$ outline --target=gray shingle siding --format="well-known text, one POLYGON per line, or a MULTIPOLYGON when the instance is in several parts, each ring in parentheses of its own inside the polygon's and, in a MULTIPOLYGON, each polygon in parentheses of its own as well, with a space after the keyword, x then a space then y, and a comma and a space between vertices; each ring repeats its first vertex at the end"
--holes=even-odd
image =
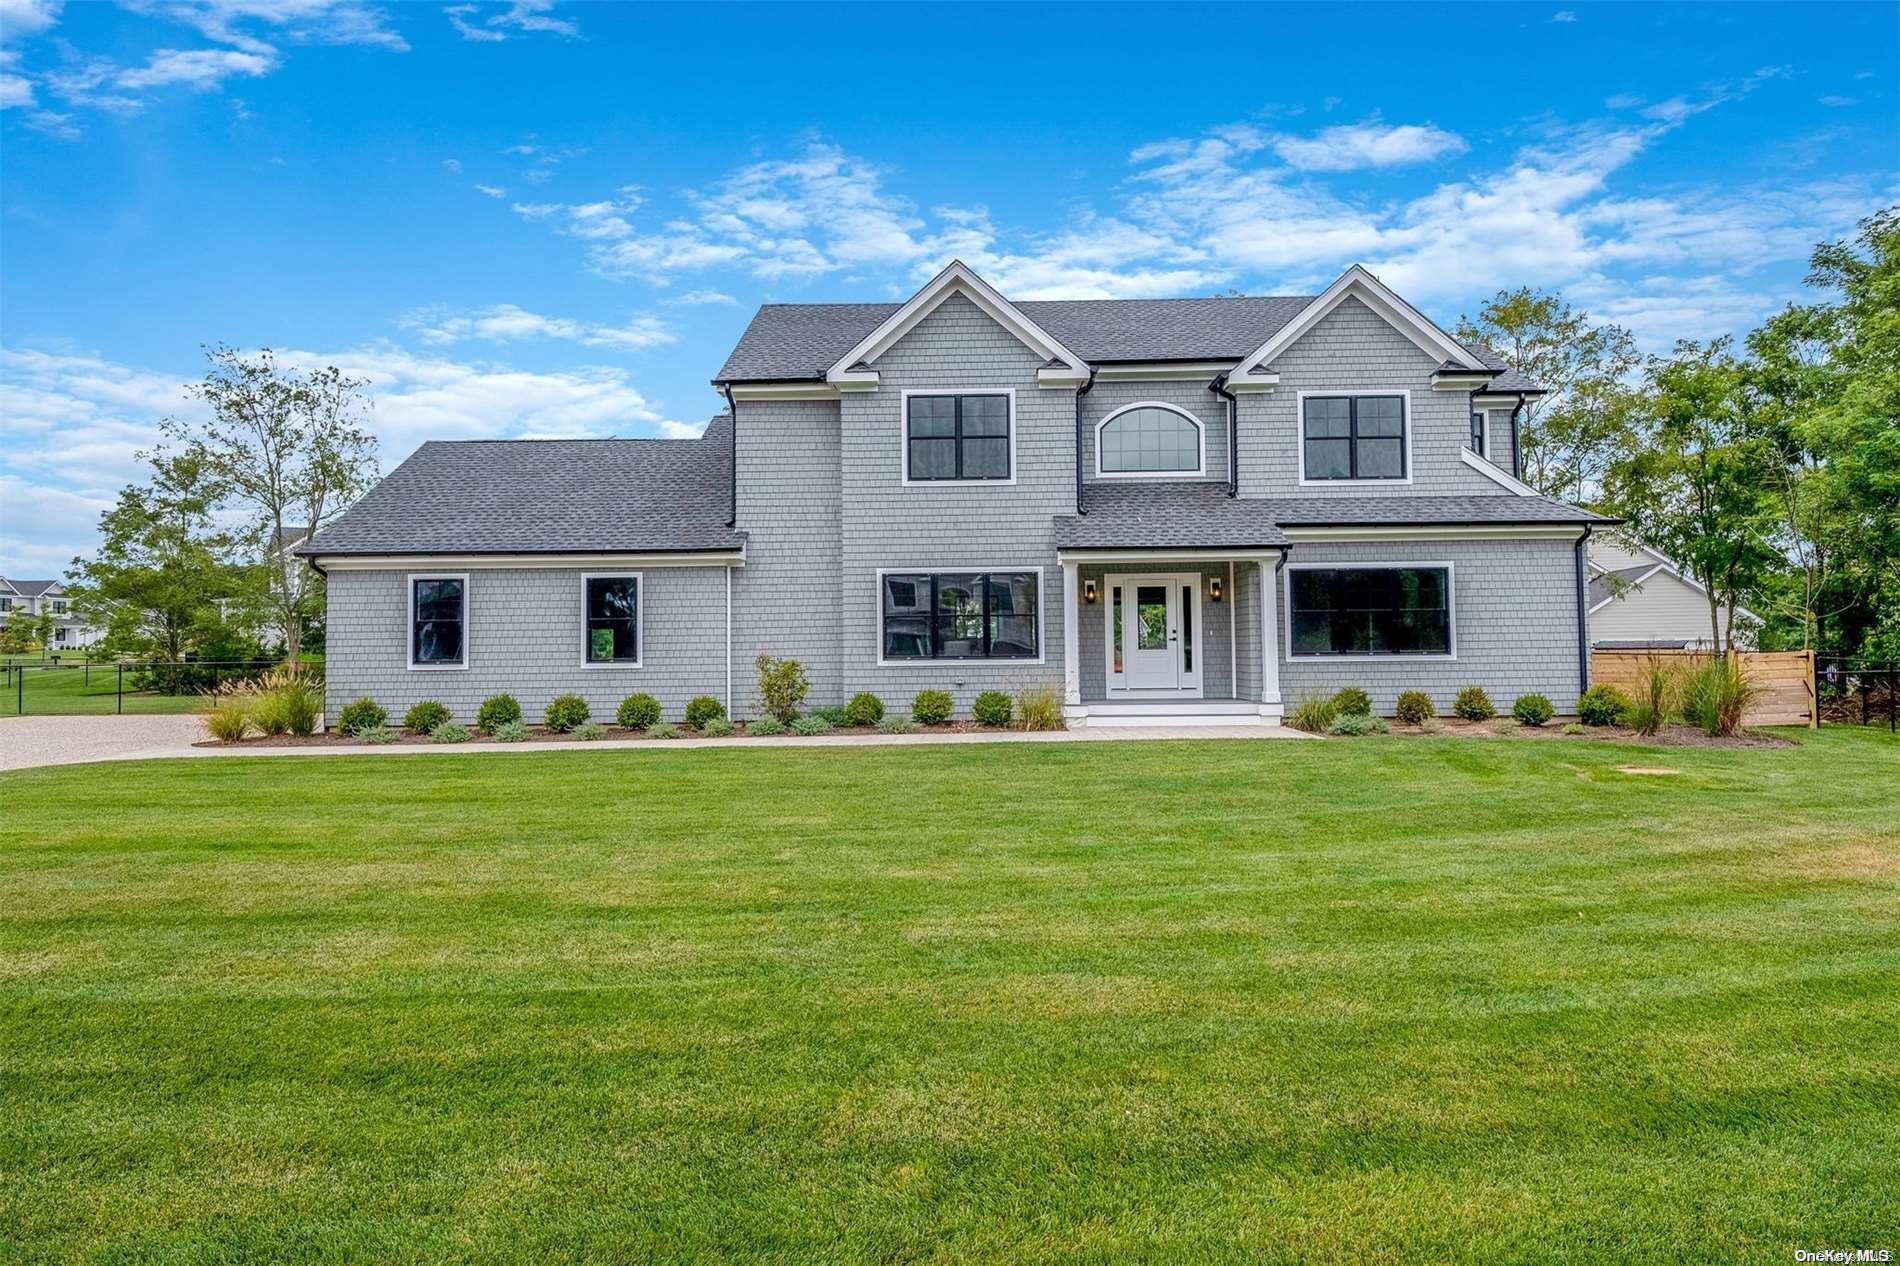
POLYGON ((1307 694, 1329 694, 1345 686, 1361 686, 1371 695, 1375 709, 1389 716, 1401 690, 1424 689, 1440 713, 1447 713, 1459 688, 1474 683, 1483 686, 1501 712, 1507 712, 1518 695, 1535 692, 1547 695, 1560 713, 1574 713, 1579 694, 1574 542, 1563 539, 1419 540, 1401 542, 1301 543, 1294 547, 1291 563, 1452 562, 1456 660, 1403 657, 1341 661, 1286 656, 1286 606, 1284 585, 1280 600, 1282 693, 1288 707, 1307 694))
POLYGON ((1355 298, 1348 298, 1279 356, 1270 368, 1280 377, 1272 391, 1240 394, 1240 495, 1251 497, 1342 496, 1369 497, 1433 494, 1496 495, 1500 486, 1463 464, 1459 454, 1469 439, 1470 398, 1465 391, 1434 391, 1429 380, 1439 363, 1355 298), (1411 482, 1300 484, 1302 455, 1299 392, 1395 389, 1407 391, 1411 482))
MULTIPOLYGON (((1085 478, 1092 482, 1100 478, 1097 466, 1097 429, 1106 417, 1130 405, 1151 401, 1174 405, 1187 411, 1202 423, 1205 480, 1224 482, 1228 479, 1228 441, 1225 399, 1207 389, 1213 374, 1191 381, 1151 381, 1119 382, 1097 381, 1091 391, 1082 396, 1085 478)), ((1105 482, 1130 482, 1112 476, 1105 482)))
POLYGON ((389 711, 394 724, 413 703, 432 698, 447 706, 457 721, 471 724, 482 699, 504 691, 518 698, 529 721, 538 722, 549 699, 564 692, 582 695, 594 716, 610 723, 621 700, 639 690, 655 695, 669 719, 681 718, 688 698, 703 693, 724 699, 725 575, 724 568, 627 568, 642 575, 644 629, 642 666, 590 666, 583 663, 582 576, 620 570, 592 567, 468 569, 466 629, 468 668, 459 670, 409 670, 407 570, 335 570, 329 575, 326 668, 327 711, 333 719, 343 704, 367 695, 389 711))

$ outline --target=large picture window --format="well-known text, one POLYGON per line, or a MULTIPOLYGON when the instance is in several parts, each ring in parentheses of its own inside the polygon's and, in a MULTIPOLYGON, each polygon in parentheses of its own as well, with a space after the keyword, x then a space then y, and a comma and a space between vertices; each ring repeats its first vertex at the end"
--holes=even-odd
POLYGON ((584 658, 588 664, 637 664, 639 659, 640 578, 635 575, 613 576, 589 575, 584 578, 585 628, 584 658))
POLYGON ((1400 394, 1368 394, 1364 395, 1315 395, 1302 398, 1303 479, 1307 481, 1407 479, 1405 397, 1400 394))
POLYGON ((1288 568, 1289 654, 1295 657, 1348 656, 1450 656, 1453 652, 1452 584, 1449 564, 1381 567, 1288 568))
POLYGON ((1098 473, 1106 475, 1202 474, 1202 428, 1195 419, 1173 406, 1156 403, 1130 406, 1105 418, 1098 431, 1098 473))
POLYGON ((1032 570, 1007 572, 885 573, 880 576, 881 650, 885 660, 1036 659, 1040 654, 1039 603, 1040 573, 1032 570))
POLYGON ((906 396, 906 479, 913 482, 969 481, 1007 481, 1012 477, 1010 432, 1012 403, 1009 393, 974 393, 970 394, 915 394, 906 396))
POLYGON ((410 576, 410 668, 464 668, 467 662, 466 616, 467 610, 467 577, 453 576, 410 576))

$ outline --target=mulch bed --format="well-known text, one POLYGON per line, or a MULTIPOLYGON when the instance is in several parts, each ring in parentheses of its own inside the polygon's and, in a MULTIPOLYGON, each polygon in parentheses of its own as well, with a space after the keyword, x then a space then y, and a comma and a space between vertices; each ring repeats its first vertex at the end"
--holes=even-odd
MULTIPOLYGON (((368 749, 399 746, 478 746, 503 745, 486 733, 471 728, 469 740, 458 744, 435 744, 430 736, 403 730, 392 744, 368 744, 344 732, 334 731, 306 736, 284 735, 266 736, 250 735, 232 745, 209 738, 193 744, 199 747, 356 747, 368 749)), ((540 743, 580 741, 571 733, 555 732, 542 727, 531 727, 526 741, 504 746, 526 746, 540 743)), ((915 734, 970 732, 987 728, 970 721, 959 721, 941 725, 916 727, 915 734)), ((593 741, 650 739, 645 731, 609 725, 602 739, 593 741)), ((862 735, 879 733, 874 727, 836 726, 828 735, 862 735)), ((682 727, 679 739, 699 739, 708 737, 682 727)), ((782 738, 797 742, 802 736, 785 734, 776 736, 749 736, 782 738)), ((747 730, 742 724, 736 733, 727 737, 748 737, 747 730)))
POLYGON ((1435 730, 1391 721, 1391 734, 1422 738, 1466 738, 1489 739, 1512 738, 1541 741, 1616 742, 1678 747, 1763 748, 1796 746, 1787 738, 1748 730, 1726 737, 1711 736, 1699 728, 1679 725, 1666 726, 1654 736, 1641 736, 1632 728, 1618 726, 1586 727, 1583 734, 1564 734, 1563 727, 1571 719, 1559 718, 1539 728, 1511 723, 1506 717, 1483 722, 1473 722, 1457 718, 1441 718, 1435 730))

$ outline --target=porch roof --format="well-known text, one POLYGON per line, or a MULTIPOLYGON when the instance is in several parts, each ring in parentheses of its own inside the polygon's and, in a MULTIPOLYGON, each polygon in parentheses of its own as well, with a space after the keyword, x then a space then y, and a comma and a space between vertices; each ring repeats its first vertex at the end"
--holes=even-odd
POLYGON ((1153 548, 1158 549, 1254 549, 1283 547, 1289 541, 1274 523, 1265 501, 1229 497, 1226 483, 1203 481, 1121 481, 1091 483, 1085 487, 1082 515, 1056 516, 1054 522, 1058 550, 1153 548))

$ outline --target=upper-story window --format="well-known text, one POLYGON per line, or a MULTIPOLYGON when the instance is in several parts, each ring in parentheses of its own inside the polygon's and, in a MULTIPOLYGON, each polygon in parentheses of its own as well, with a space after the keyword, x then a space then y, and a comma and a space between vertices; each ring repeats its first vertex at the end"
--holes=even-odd
POLYGON ((1303 456, 1302 481, 1408 480, 1406 396, 1402 393, 1315 395, 1302 396, 1303 456))
POLYGON ((904 397, 906 450, 905 482, 1007 482, 1013 480, 1013 393, 1007 392, 941 393, 907 392, 904 397))
POLYGON ((1485 439, 1486 435, 1486 414, 1481 411, 1473 411, 1471 415, 1471 431, 1470 448, 1477 456, 1484 456, 1486 451, 1485 439))
POLYGON ((1125 407, 1107 416, 1097 429, 1097 472, 1105 476, 1199 475, 1203 473, 1203 430, 1197 419, 1175 406, 1158 402, 1146 402, 1125 407))
POLYGON ((51 609, 54 614, 59 615, 63 615, 67 613, 68 607, 68 602, 63 599, 55 599, 51 601, 51 609))

